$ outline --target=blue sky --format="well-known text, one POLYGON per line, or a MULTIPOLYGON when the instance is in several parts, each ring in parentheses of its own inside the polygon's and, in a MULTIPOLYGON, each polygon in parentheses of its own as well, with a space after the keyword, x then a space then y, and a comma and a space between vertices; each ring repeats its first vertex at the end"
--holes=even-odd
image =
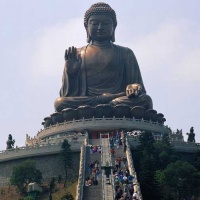
MULTIPOLYGON (((54 101, 58 96, 61 85, 61 81, 64 62, 64 53, 65 49, 72 45, 80 47, 86 44, 86 35, 83 24, 83 17, 86 10, 97 1, 89 0, 85 1, 77 0, 70 1, 64 0, 37 0, 33 1, 21 0, 8 0, 1 1, 0 12, 0 65, 1 72, 0 87, 1 95, 0 102, 1 108, 0 123, 1 131, 0 150, 5 149, 8 134, 12 134, 17 146, 23 146, 25 142, 25 137, 28 133, 32 138, 42 127, 41 123, 44 117, 48 116, 54 112, 54 101)), ((116 11, 117 15, 118 25, 116 31, 116 44, 129 47, 133 50, 138 60, 146 89, 148 94, 152 97, 154 104, 154 109, 164 114, 167 120, 166 125, 170 126, 173 130, 182 129, 186 140, 186 134, 193 125, 196 135, 196 141, 200 143, 200 122, 199 118, 200 106, 199 102, 200 96, 200 25, 199 0, 170 0, 166 1, 160 0, 142 0, 138 1, 134 0, 109 0, 105 1, 116 11)))

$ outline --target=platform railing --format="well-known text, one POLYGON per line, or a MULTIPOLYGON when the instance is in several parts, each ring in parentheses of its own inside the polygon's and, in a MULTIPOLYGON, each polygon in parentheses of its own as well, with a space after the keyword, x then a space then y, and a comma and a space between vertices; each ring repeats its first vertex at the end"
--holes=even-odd
POLYGON ((86 152, 86 148, 88 144, 88 134, 85 139, 84 143, 81 147, 80 157, 79 170, 79 175, 77 189, 76 196, 76 200, 82 200, 83 196, 83 188, 85 180, 85 166, 86 152))
MULTIPOLYGON (((62 141, 61 141, 57 143, 37 144, 33 146, 28 146, 28 145, 20 147, 17 146, 14 148, 0 151, 0 162, 16 159, 32 156, 36 156, 59 153, 60 149, 61 149, 62 141)), ((80 140, 72 141, 68 142, 71 146, 72 151, 77 152, 79 152, 82 145, 84 143, 85 137, 80 140)))
MULTIPOLYGON (((170 141, 172 147, 175 151, 180 152, 190 152, 192 153, 197 151, 200 150, 200 143, 189 142, 181 141, 170 141)), ((130 146, 131 149, 137 149, 137 147, 140 143, 139 137, 133 136, 127 136, 128 142, 130 146)))
POLYGON ((162 124, 157 123, 159 122, 147 121, 142 119, 128 118, 114 118, 116 117, 110 118, 93 118, 95 117, 88 119, 84 119, 69 121, 65 121, 62 123, 56 124, 48 127, 38 132, 37 136, 38 138, 42 138, 60 133, 64 131, 74 131, 88 129, 89 126, 91 130, 92 130, 99 127, 106 129, 115 127, 116 129, 126 127, 131 129, 134 128, 138 128, 142 130, 150 130, 158 132, 169 132, 169 131, 168 127, 167 127, 162 124))

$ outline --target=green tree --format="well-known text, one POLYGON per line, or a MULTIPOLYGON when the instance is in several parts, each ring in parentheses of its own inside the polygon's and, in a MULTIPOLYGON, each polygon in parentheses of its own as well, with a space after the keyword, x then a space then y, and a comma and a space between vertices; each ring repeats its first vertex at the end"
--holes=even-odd
POLYGON ((61 200, 74 200, 73 195, 69 192, 67 192, 62 198, 61 196, 61 200))
POLYGON ((165 169, 168 164, 177 160, 178 158, 175 154, 172 148, 168 139, 167 135, 164 135, 162 140, 160 141, 155 141, 155 140, 152 133, 150 132, 143 132, 140 137, 140 144, 137 151, 133 153, 134 165, 136 169, 141 187, 142 192, 144 200, 145 199, 160 199, 161 197, 161 191, 158 186, 159 184, 156 178, 155 177, 156 171, 161 169, 165 169))
POLYGON ((195 158, 193 163, 192 163, 195 167, 195 169, 196 167, 199 172, 200 170, 200 150, 198 150, 195 155, 195 158))
POLYGON ((156 173, 156 178, 159 183, 160 188, 162 188, 163 194, 163 200, 173 199, 175 200, 185 198, 190 198, 194 195, 199 195, 200 187, 200 174, 196 168, 187 162, 184 162, 179 160, 174 163, 169 164, 165 170, 158 170, 156 173))
POLYGON ((62 182, 62 176, 63 175, 59 174, 57 181, 59 184, 62 182))
POLYGON ((160 141, 157 141, 157 142, 153 144, 154 148, 153 156, 155 161, 156 170, 165 169, 167 165, 178 160, 179 158, 176 154, 172 148, 171 144, 164 140, 160 141))
POLYGON ((156 150, 154 145, 156 142, 151 132, 143 132, 140 137, 139 140, 140 140, 140 144, 138 147, 138 151, 133 153, 134 166, 135 166, 138 177, 140 183, 142 194, 144 199, 159 199, 160 195, 159 191, 157 191, 157 183, 155 177, 156 166, 155 153, 156 150))
POLYGON ((73 160, 71 146, 68 142, 69 141, 65 139, 62 144, 61 151, 61 156, 64 163, 65 173, 64 187, 66 187, 67 180, 68 174, 68 169, 72 167, 73 167, 73 160))
POLYGON ((34 182, 40 184, 42 179, 42 173, 38 170, 36 168, 36 164, 34 161, 30 160, 27 160, 25 161, 13 168, 13 170, 12 175, 10 180, 11 184, 17 186, 17 187, 21 193, 26 192, 26 189, 29 183, 34 182))
POLYGON ((21 199, 18 200, 34 200, 34 198, 30 196, 26 196, 28 197, 25 197, 21 199))
POLYGON ((156 142, 153 136, 152 132, 142 132, 142 133, 139 138, 140 144, 138 148, 139 148, 139 151, 142 151, 144 153, 152 153, 154 152, 154 148, 153 144, 156 142))
POLYGON ((141 160, 140 169, 141 167, 140 172, 138 175, 139 180, 142 192, 143 198, 146 199, 159 199, 159 191, 157 191, 157 183, 155 177, 155 163, 154 158, 148 155, 144 155, 144 156, 141 160))
POLYGON ((56 181, 54 177, 53 177, 50 182, 49 185, 49 189, 51 193, 52 193, 56 186, 55 180, 56 181))
POLYGON ((200 178, 199 177, 200 173, 198 172, 199 168, 200 159, 199 152, 197 152, 193 167, 190 163, 180 161, 180 157, 174 151, 170 144, 168 136, 164 135, 162 141, 155 141, 151 132, 144 132, 140 137, 140 144, 137 150, 132 153, 135 167, 137 173, 141 188, 142 195, 144 200, 148 199, 171 200, 176 200, 182 197, 188 197, 196 194, 199 195, 200 188, 198 188, 200 178))

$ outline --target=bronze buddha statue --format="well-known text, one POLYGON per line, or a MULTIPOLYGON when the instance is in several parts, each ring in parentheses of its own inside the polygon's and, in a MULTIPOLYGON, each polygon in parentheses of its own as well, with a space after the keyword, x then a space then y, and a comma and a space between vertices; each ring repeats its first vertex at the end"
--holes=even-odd
POLYGON ((115 12, 107 3, 95 3, 86 12, 84 18, 84 24, 87 34, 87 39, 88 45, 81 48, 70 47, 65 53, 65 63, 62 81, 62 87, 60 91, 60 97, 55 100, 55 110, 59 112, 66 108, 76 108, 85 105, 95 106, 99 104, 109 104, 113 106, 120 104, 126 104, 131 107, 137 106, 141 106, 147 109, 152 109, 153 105, 151 97, 147 95, 142 79, 139 67, 135 56, 131 49, 114 44, 115 40, 115 29, 117 25, 117 21, 115 12))

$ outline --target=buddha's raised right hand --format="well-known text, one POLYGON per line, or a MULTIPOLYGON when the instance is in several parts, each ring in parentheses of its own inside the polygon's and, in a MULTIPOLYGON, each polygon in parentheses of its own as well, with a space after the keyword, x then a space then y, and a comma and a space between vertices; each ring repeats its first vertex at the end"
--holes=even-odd
POLYGON ((71 47, 69 47, 68 50, 65 51, 65 59, 66 69, 69 74, 74 74, 80 69, 81 65, 81 56, 79 55, 77 55, 77 49, 73 46, 71 47))

